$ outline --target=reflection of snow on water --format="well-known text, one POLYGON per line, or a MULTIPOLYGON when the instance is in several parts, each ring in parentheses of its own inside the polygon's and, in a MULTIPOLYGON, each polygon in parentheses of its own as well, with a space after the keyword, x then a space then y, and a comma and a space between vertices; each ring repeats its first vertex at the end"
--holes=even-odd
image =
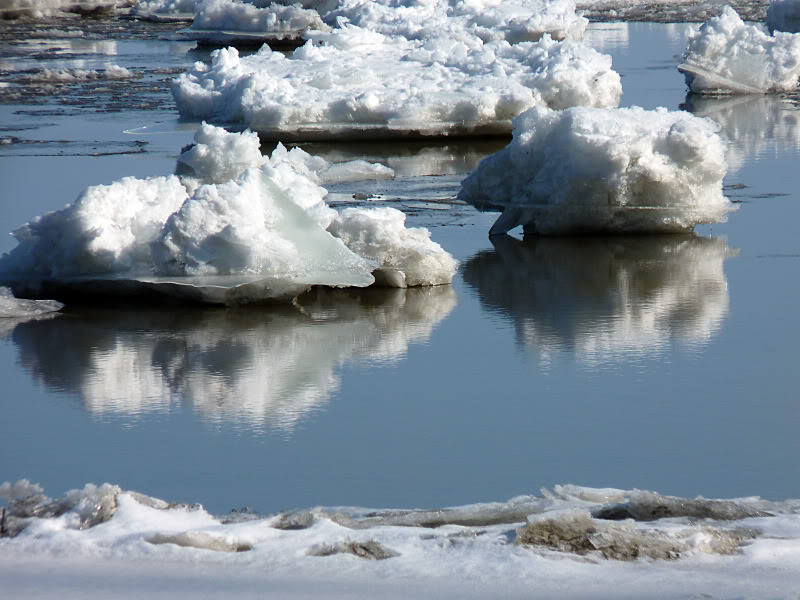
POLYGON ((722 262, 733 253, 722 239, 678 236, 663 237, 559 239, 542 238, 523 242, 507 236, 492 238, 495 250, 478 253, 467 262, 464 275, 466 283, 476 289, 484 306, 498 311, 515 322, 518 344, 533 351, 545 364, 561 353, 574 354, 579 360, 591 364, 621 361, 633 355, 663 352, 676 340, 689 346, 703 345, 720 330, 728 311, 729 298, 722 262))
POLYGON ((300 420, 324 404, 339 387, 338 366, 355 361, 389 362, 403 359, 410 345, 428 340, 434 327, 455 308, 455 293, 449 285, 415 290, 370 290, 353 293, 319 290, 300 298, 300 310, 185 311, 182 315, 172 311, 102 311, 84 319, 71 318, 21 324, 10 334, 34 378, 48 386, 77 393, 91 414, 136 416, 167 411, 180 402, 189 404, 209 422, 241 422, 250 427, 291 430, 300 420))

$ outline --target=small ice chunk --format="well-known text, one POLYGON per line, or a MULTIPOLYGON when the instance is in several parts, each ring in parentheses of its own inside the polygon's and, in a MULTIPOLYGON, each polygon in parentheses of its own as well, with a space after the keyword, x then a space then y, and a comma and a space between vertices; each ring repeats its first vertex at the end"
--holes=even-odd
POLYGON ((23 318, 34 317, 47 314, 61 310, 65 306, 61 303, 53 300, 32 300, 15 298, 12 292, 9 288, 0 286, 0 318, 23 318))
POLYGON ((383 560, 394 557, 399 556, 398 553, 386 547, 376 540, 358 541, 348 540, 337 543, 325 543, 313 546, 306 551, 308 556, 324 557, 342 553, 347 554, 351 554, 359 558, 370 560, 383 560))
POLYGON ((514 139, 506 148, 484 160, 463 183, 458 197, 481 210, 503 210, 489 235, 502 234, 521 224, 530 233, 555 234, 571 232, 643 233, 690 231, 695 224, 723 221, 733 205, 722 194, 722 179, 726 172, 724 145, 713 122, 682 112, 670 112, 662 108, 650 112, 637 107, 614 110, 576 107, 560 112, 537 106, 514 120, 514 139))
POLYGON ((661 495, 657 493, 645 491, 634 491, 627 502, 609 504, 593 511, 593 517, 601 519, 616 520, 633 519, 637 521, 652 521, 663 518, 689 517, 699 519, 728 520, 739 520, 748 518, 772 516, 771 513, 758 509, 745 503, 727 500, 710 500, 702 498, 691 499, 661 495))
POLYGON ((778 31, 793 33, 800 32, 800 2, 797 0, 771 0, 767 9, 767 17, 766 21, 767 27, 771 33, 778 31))
POLYGON ((720 15, 704 23, 697 32, 690 37, 687 49, 679 68, 685 75, 687 84, 692 92, 705 94, 758 93, 778 93, 795 91, 800 77, 800 35, 776 31, 772 37, 757 26, 744 23, 735 10, 726 5, 720 15))
MULTIPOLYGON (((405 213, 387 207, 373 209, 347 208, 341 211, 328 228, 333 235, 343 241, 348 248, 360 256, 373 260, 383 269, 392 269, 402 272, 405 285, 412 286, 446 284, 451 282, 459 263, 438 244, 430 239, 430 232, 424 228, 405 228, 405 213)), ((398 285, 398 280, 387 275, 383 281, 392 285, 398 285)))

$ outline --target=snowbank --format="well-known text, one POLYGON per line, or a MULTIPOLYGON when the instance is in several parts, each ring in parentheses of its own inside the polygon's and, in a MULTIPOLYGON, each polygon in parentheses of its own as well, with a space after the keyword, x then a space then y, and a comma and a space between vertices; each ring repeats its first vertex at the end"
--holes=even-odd
POLYGON ((718 17, 714 17, 702 25, 699 31, 690 37, 688 47, 679 70, 685 74, 687 84, 692 92, 707 94, 756 93, 754 94, 789 92, 796 90, 800 76, 800 36, 778 31, 772 37, 755 25, 745 24, 733 9, 726 6, 718 17))
POLYGON ((411 345, 427 343, 435 327, 456 307, 456 295, 451 286, 402 289, 336 290, 321 287, 297 298, 298 308, 272 311, 224 311, 200 308, 186 311, 107 308, 91 307, 91 323, 67 318, 17 324, 10 338, 25 359, 25 367, 38 384, 74 394, 92 416, 140 415, 178 410, 194 411, 205 422, 239 424, 258 430, 269 429, 289 431, 322 409, 339 388, 341 367, 369 359, 385 364, 405 359, 411 345), (209 362, 208 356, 225 355, 226 361, 209 362), (54 344, 52 340, 70 340, 70 344, 54 344))
POLYGON ((771 34, 777 31, 795 33, 800 32, 800 3, 795 0, 770 0, 767 12, 767 17, 766 24, 771 34))
POLYGON ((666 352, 678 345, 700 350, 721 330, 729 310, 729 292, 724 270, 724 260, 737 254, 722 239, 677 235, 660 236, 562 237, 533 236, 522 241, 510 236, 495 236, 490 239, 494 249, 480 252, 465 262, 463 274, 465 283, 474 290, 484 308, 513 324, 517 343, 547 366, 563 356, 590 365, 601 365, 634 360, 636 356, 655 355, 666 352))
POLYGON ((528 233, 555 234, 574 232, 645 233, 689 232, 696 224, 723 221, 733 205, 722 194, 722 179, 726 172, 725 148, 713 122, 681 112, 670 112, 663 108, 647 111, 637 107, 614 110, 580 108, 558 111, 537 107, 520 115, 514 122, 514 139, 505 149, 485 159, 463 183, 458 197, 481 210, 504 211, 490 230, 490 235, 502 234, 521 224, 528 233))
POLYGON ((84 486, 54 501, 40 487, 23 480, 0 485, 0 494, 10 506, 0 549, 6 557, 0 566, 5 591, 19 598, 35 589, 54 593, 79 580, 87 580, 80 588, 90 593, 99 578, 102 593, 134 597, 143 591, 133 580, 179 595, 219 596, 222 591, 287 597, 336 592, 349 597, 413 597, 442 597, 531 596, 531 590, 549 597, 611 597, 693 596, 707 593, 760 596, 765 588, 777 596, 791 596, 800 573, 800 501, 769 502, 756 498, 717 500, 679 498, 648 492, 558 486, 537 496, 521 496, 505 501, 425 511, 321 507, 266 517, 244 512, 217 519, 197 504, 171 503, 109 484, 84 486), (30 574, 30 560, 36 560, 36 577, 30 574), (651 515, 652 520, 638 521, 638 514, 651 515))
POLYGON ((349 26, 329 33, 309 32, 313 40, 287 57, 264 46, 258 53, 241 59, 233 47, 213 52, 211 66, 199 62, 173 82, 173 92, 181 117, 244 124, 266 139, 283 141, 414 136, 497 134, 510 132, 512 118, 529 107, 544 104, 557 109, 578 105, 609 107, 617 106, 621 92, 620 78, 611 68, 611 58, 574 42, 555 43, 547 34, 538 43, 527 42, 512 46, 505 41, 489 42, 476 48, 442 37, 421 41, 408 41, 349 26))
POLYGON ((558 40, 569 39, 580 40, 589 22, 575 11, 575 3, 571 0, 472 0, 465 2, 461 0, 341 0, 340 5, 325 16, 325 21, 332 25, 347 23, 386 35, 403 37, 409 39, 426 39, 442 36, 472 45, 479 42, 505 40, 512 44, 529 41, 537 41, 547 34, 558 40))
MULTIPOLYGON (((405 230, 402 213, 361 209, 341 215, 324 203, 326 191, 316 183, 329 175, 338 181, 350 173, 365 177, 364 164, 332 166, 299 150, 288 152, 281 146, 270 159, 261 158, 255 133, 230 134, 206 125, 198 132, 197 145, 182 157, 195 170, 194 177, 125 178, 110 185, 89 187, 71 206, 36 218, 13 233, 20 244, 0 260, 0 274, 22 280, 34 278, 64 280, 100 278, 106 288, 116 280, 125 280, 124 293, 133 293, 140 284, 151 289, 160 285, 168 293, 191 296, 199 286, 205 290, 196 300, 218 302, 273 299, 286 302, 311 285, 366 286, 375 282, 371 271, 378 269, 394 274, 393 283, 405 281, 410 285, 449 283, 455 273, 456 261, 429 239, 426 231, 405 230), (361 256, 327 229, 333 224, 355 241, 356 222, 380 230, 380 248, 362 247, 370 256, 361 256), (407 258, 412 256, 422 264, 412 264, 407 258), (234 293, 230 289, 245 286, 234 293)), ((370 170, 382 178, 390 173, 377 165, 370 170)))

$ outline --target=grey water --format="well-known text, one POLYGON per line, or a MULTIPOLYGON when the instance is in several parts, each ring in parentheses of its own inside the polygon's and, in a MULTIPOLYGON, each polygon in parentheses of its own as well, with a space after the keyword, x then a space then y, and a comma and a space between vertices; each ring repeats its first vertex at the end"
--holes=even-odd
MULTIPOLYGON (((730 144, 726 192, 739 208, 725 224, 701 227, 694 236, 524 239, 519 234, 490 240, 486 234, 496 215, 479 213, 455 200, 459 182, 483 156, 504 146, 503 140, 442 145, 308 145, 306 149, 335 161, 363 157, 394 166, 396 180, 332 186, 331 204, 396 205, 462 262, 453 284, 429 289, 315 292, 301 297, 295 307, 234 310, 166 307, 71 306, 54 318, 23 322, 0 319, 0 481, 25 477, 41 483, 52 496, 88 482, 109 482, 166 499, 200 502, 215 513, 246 505, 263 512, 306 506, 426 507, 502 500, 558 483, 649 489, 679 496, 800 498, 799 324, 797 300, 800 295, 800 113, 796 97, 689 98, 677 66, 690 24, 598 23, 590 26, 586 41, 611 56, 624 84, 623 106, 682 108, 718 121, 730 144)), ((37 54, 7 41, 0 54, 0 126, 0 166, 0 228, 9 231, 37 215, 70 202, 84 187, 130 176, 171 174, 181 147, 190 142, 196 124, 177 122, 168 92, 169 78, 206 56, 161 26, 132 35, 95 31, 97 47, 42 31, 23 39, 51 50, 37 54), (140 72, 138 92, 117 81, 92 94, 89 85, 25 84, 19 78, 39 68, 100 68, 112 64, 140 72)), ((11 237, 0 242, 0 252, 14 247, 11 237)))

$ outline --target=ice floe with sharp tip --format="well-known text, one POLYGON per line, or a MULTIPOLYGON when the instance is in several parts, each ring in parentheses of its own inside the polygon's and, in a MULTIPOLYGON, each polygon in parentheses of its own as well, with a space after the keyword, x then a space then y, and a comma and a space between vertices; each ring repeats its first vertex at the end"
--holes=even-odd
POLYGON ((529 233, 550 234, 581 233, 671 233, 691 231, 696 224, 724 221, 734 208, 722 193, 722 180, 726 172, 725 147, 714 123, 679 111, 671 112, 661 108, 649 112, 641 108, 607 109, 578 107, 556 112, 544 107, 535 107, 514 119, 514 139, 505 149, 486 158, 463 183, 458 198, 481 210, 502 211, 489 235, 502 234, 520 225, 529 233))
POLYGON ((405 229, 403 214, 393 209, 373 210, 353 209, 341 214, 325 203, 326 190, 316 182, 392 177, 391 169, 358 161, 334 165, 301 150, 278 147, 270 158, 260 156, 257 136, 247 131, 237 135, 206 124, 197 132, 197 144, 180 157, 194 171, 191 177, 124 178, 110 185, 89 187, 71 206, 36 218, 13 232, 19 245, 0 260, 0 277, 27 294, 53 292, 71 296, 81 295, 154 296, 161 294, 192 301, 228 304, 252 302, 288 302, 313 285, 366 287, 376 282, 372 272, 378 270, 382 285, 398 286, 447 284, 452 280, 457 263, 422 229, 405 229), (364 257, 346 245, 347 239, 357 246, 356 224, 363 226, 373 239, 364 257), (387 270, 400 271, 396 277, 383 277, 387 270))
POLYGON ((702 25, 699 31, 690 36, 683 63, 677 68, 685 74, 687 84, 692 92, 706 94, 757 94, 791 92, 796 90, 800 76, 800 35, 776 31, 772 37, 756 25, 746 24, 732 8, 725 6, 719 16, 711 19, 702 25))
POLYGON ((200 62, 173 82, 173 95, 183 118, 204 119, 220 123, 240 123, 257 132, 262 140, 291 141, 393 138, 419 138, 508 134, 511 130, 511 119, 526 109, 540 104, 560 109, 576 105, 617 107, 621 93, 620 77, 611 68, 611 58, 581 44, 569 41, 558 43, 546 35, 539 41, 511 45, 504 41, 490 42, 473 47, 443 37, 417 41, 389 37, 350 25, 328 33, 310 32, 311 41, 288 56, 263 48, 256 54, 241 58, 235 48, 215 50, 210 67, 200 62))

